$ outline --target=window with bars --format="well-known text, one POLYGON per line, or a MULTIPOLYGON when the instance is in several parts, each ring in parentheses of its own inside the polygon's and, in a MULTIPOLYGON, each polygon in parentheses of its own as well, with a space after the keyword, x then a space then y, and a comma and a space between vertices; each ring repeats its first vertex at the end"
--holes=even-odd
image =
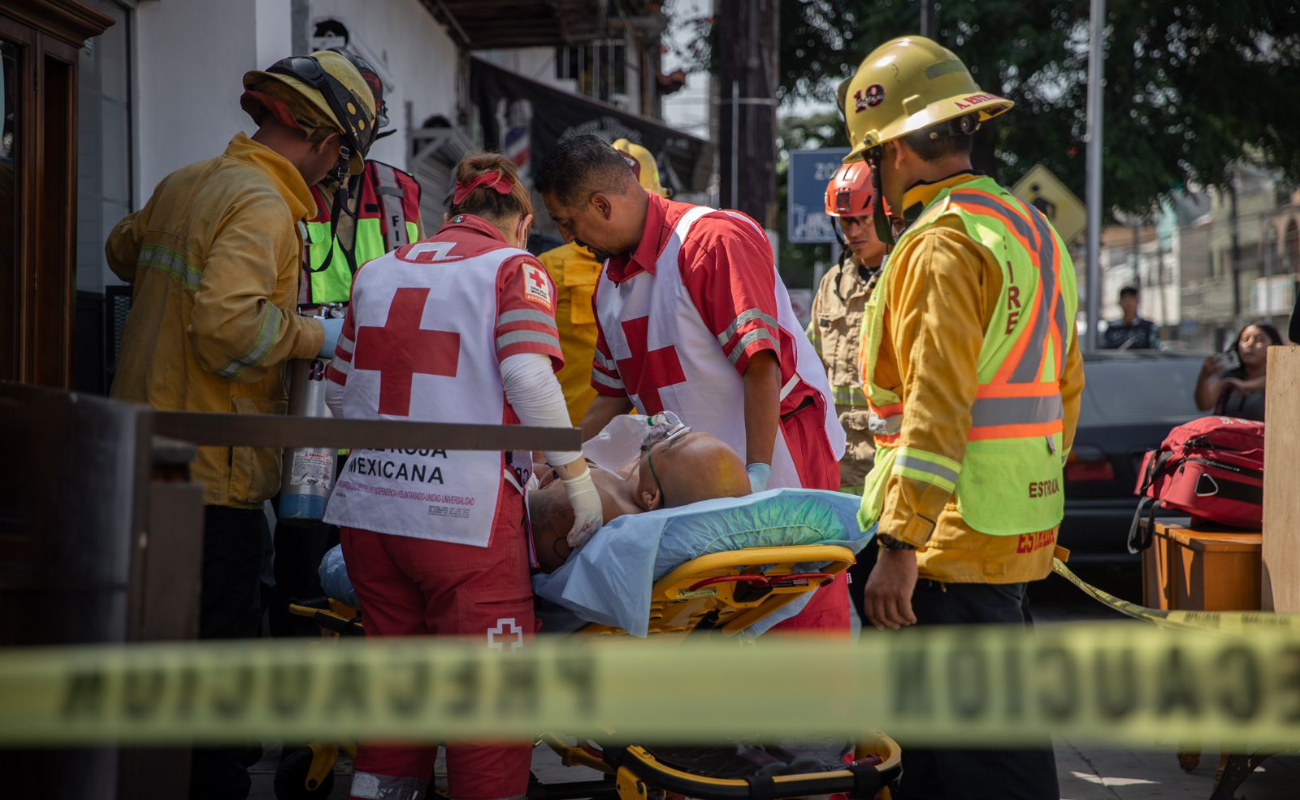
POLYGON ((556 48, 555 67, 555 78, 562 80, 574 80, 580 93, 608 102, 618 95, 627 94, 628 72, 628 48, 625 40, 605 40, 579 46, 562 46, 556 48))

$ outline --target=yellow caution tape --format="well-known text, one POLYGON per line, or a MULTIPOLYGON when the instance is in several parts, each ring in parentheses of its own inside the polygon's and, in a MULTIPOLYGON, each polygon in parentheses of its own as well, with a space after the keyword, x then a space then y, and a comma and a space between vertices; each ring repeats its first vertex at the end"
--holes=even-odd
POLYGON ((907 744, 1006 746, 1041 744, 1051 732, 1077 740, 1141 746, 1196 737, 1225 741, 1225 746, 1300 744, 1300 633, 1262 627, 1244 639, 1120 623, 939 628, 865 633, 857 643, 829 639, 769 637, 747 646, 730 639, 618 641, 544 637, 511 654, 499 654, 474 641, 440 639, 343 641, 331 646, 271 641, 52 648, 0 652, 0 744, 30 746, 241 741, 278 738, 292 741, 362 739, 417 741, 524 738, 549 729, 577 736, 644 742, 703 742, 735 737, 853 736, 876 728, 907 744))
POLYGON ((1090 597, 1123 614, 1167 628, 1218 632, 1230 634, 1241 634, 1263 628, 1277 628, 1300 632, 1300 615, 1268 612, 1220 612, 1154 609, 1123 600, 1083 580, 1059 559, 1054 559, 1053 571, 1068 580, 1090 597))

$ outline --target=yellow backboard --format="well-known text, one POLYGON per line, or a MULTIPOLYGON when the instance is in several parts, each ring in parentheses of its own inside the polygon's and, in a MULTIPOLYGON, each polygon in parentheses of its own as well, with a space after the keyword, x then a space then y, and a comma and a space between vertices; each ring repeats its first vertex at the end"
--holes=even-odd
POLYGON ((1060 180, 1045 167, 1040 164, 1030 169, 1012 188, 1012 194, 1027 203, 1033 205, 1044 213, 1064 242, 1068 245, 1085 229, 1087 219, 1085 205, 1060 180))

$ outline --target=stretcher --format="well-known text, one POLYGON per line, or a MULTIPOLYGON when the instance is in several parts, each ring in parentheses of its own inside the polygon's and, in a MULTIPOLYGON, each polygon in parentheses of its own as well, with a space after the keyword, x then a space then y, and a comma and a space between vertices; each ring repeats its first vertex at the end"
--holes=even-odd
MULTIPOLYGON (((809 773, 775 775, 739 773, 724 749, 714 749, 720 760, 730 762, 726 770, 709 770, 710 753, 694 749, 686 758, 682 748, 655 748, 637 745, 602 747, 590 742, 572 742, 555 733, 545 733, 538 739, 557 753, 565 765, 589 767, 605 774, 602 780, 532 785, 528 796, 548 800, 591 797, 639 800, 671 794, 700 798, 780 798, 838 794, 863 798, 886 797, 901 775, 901 751, 894 741, 880 732, 867 735, 854 748, 850 763, 809 773)), ((654 582, 651 594, 649 632, 651 636, 682 638, 692 634, 733 636, 834 579, 854 562, 853 551, 837 545, 801 545, 797 546, 751 548, 704 555, 686 562, 654 582), (816 571, 808 571, 808 564, 818 564, 816 571)), ((340 751, 355 756, 354 745, 314 743, 283 758, 275 783, 277 800, 300 800, 328 797, 333 787, 333 770, 340 751)), ((363 633, 357 610, 335 599, 291 605, 291 613, 315 619, 325 640, 363 633)), ((596 637, 628 635, 622 628, 592 623, 581 629, 578 635, 596 637)))

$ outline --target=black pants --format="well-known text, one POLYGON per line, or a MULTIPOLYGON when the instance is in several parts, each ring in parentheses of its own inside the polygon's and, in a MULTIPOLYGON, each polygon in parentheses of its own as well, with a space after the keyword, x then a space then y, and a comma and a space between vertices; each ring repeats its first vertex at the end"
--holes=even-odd
MULTIPOLYGON (((952 749, 932 750, 910 747, 905 741, 900 743, 903 749, 903 775, 898 800, 1051 800, 1060 799, 1054 754, 1050 740, 1039 749, 952 749)), ((913 596, 913 609, 919 625, 981 624, 986 623, 1023 624, 1028 622, 1025 595, 1027 584, 941 584, 935 581, 921 580, 913 596)))
MULTIPOLYGON (((269 534, 266 518, 261 509, 243 509, 208 505, 205 510, 199 631, 200 640, 256 638, 259 632, 261 617, 261 575, 264 541, 269 534)), ((255 744, 240 748, 194 748, 191 768, 190 797, 194 800, 244 800, 249 794, 251 782, 247 769, 261 757, 261 747, 255 744)))
POLYGON ((274 533, 275 558, 274 563, 275 586, 271 596, 269 618, 271 634, 276 637, 299 636, 319 636, 319 629, 313 620, 292 615, 287 608, 291 602, 321 597, 324 593, 319 580, 319 565, 326 552, 341 541, 338 527, 321 522, 294 524, 277 521, 274 533))

